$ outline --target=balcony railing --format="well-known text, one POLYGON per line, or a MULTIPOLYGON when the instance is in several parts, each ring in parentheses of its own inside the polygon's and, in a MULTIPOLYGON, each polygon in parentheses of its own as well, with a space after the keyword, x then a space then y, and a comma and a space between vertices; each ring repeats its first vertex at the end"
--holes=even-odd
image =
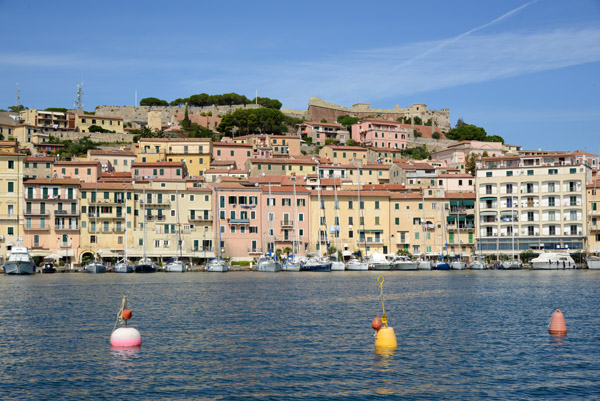
POLYGON ((145 200, 141 200, 140 202, 142 206, 169 206, 170 204, 170 202, 166 200, 150 200, 152 201, 145 200))
POLYGON ((59 216, 57 215, 64 216, 74 216, 79 215, 79 209, 73 210, 61 209, 59 210, 55 210, 54 212, 55 216, 59 216))
POLYGON ((263 253, 261 248, 249 248, 248 251, 249 254, 261 254, 263 253))
POLYGON ((16 214, 0 214, 0 221, 17 221, 18 219, 18 215, 16 214))
POLYGON ((188 220, 191 221, 212 221, 213 219, 213 217, 212 213, 209 213, 205 214, 195 214, 194 216, 190 215, 188 220))
POLYGON ((49 224, 44 224, 46 225, 42 226, 39 224, 32 224, 28 225, 26 224, 24 228, 26 232, 27 231, 49 231, 51 227, 50 226, 49 224))
POLYGON ((67 225, 55 225, 55 230, 58 231, 68 231, 79 230, 79 226, 77 225, 71 225, 65 224, 67 225))
POLYGON ((69 242, 64 242, 62 240, 59 244, 60 248, 71 248, 72 246, 72 242, 68 241, 69 242))
POLYGON ((213 251, 213 247, 211 246, 200 246, 196 247, 192 247, 192 251, 195 252, 211 252, 213 251))
POLYGON ((89 203, 91 205, 98 205, 117 204, 124 204, 126 200, 122 199, 117 199, 116 201, 113 197, 113 199, 102 199, 90 200, 89 203))
POLYGON ((294 223, 290 220, 285 220, 281 221, 281 227, 284 228, 290 228, 294 226, 294 223))
POLYGON ((24 211, 24 215, 30 215, 45 216, 49 215, 49 210, 45 209, 47 210, 26 210, 24 211))

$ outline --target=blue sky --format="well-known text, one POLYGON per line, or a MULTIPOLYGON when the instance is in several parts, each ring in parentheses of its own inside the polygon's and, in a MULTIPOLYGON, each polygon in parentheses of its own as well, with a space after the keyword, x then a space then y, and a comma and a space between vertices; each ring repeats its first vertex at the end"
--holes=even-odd
POLYGON ((203 92, 212 94, 236 92, 252 98, 257 90, 260 95, 282 100, 284 108, 305 109, 312 95, 347 107, 363 101, 381 109, 423 103, 434 109, 449 107, 452 125, 461 116, 466 122, 484 127, 488 133, 504 137, 507 142, 531 149, 600 151, 600 0, 477 1, 316 1, 230 1, 226 2, 176 1, 101 1, 97 2, 0 0, 0 37, 4 38, 0 56, 0 109, 14 105, 17 81, 20 88, 21 103, 31 108, 73 107, 77 84, 84 81, 84 106, 87 111, 104 104, 133 105, 136 91, 139 99, 152 96, 169 101, 203 92))

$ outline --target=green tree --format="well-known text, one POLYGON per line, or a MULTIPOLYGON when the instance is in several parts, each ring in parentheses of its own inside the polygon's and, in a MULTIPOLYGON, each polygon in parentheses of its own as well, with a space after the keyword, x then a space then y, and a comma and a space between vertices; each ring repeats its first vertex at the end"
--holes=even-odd
POLYGON ((352 126, 360 121, 360 118, 347 115, 342 115, 344 116, 340 116, 337 118, 337 122, 342 125, 349 131, 351 131, 352 126))
POLYGON ((421 118, 417 116, 416 116, 412 119, 414 120, 414 124, 417 125, 423 125, 423 122, 421 118))
POLYGON ((140 102, 140 106, 168 106, 169 104, 166 100, 162 100, 154 97, 149 97, 147 98, 142 98, 140 102))
POLYGON ((184 129, 189 129, 191 123, 189 117, 188 110, 188 106, 186 103, 185 108, 184 115, 184 119, 181 121, 180 126, 184 129))
POLYGON ((426 145, 421 145, 423 146, 419 146, 411 148, 407 148, 402 150, 401 153, 404 157, 408 157, 416 160, 420 160, 429 159, 431 155, 427 149, 426 145))
POLYGON ((441 134, 438 132, 433 132, 432 134, 432 138, 436 140, 439 140, 441 138, 441 134))
POLYGON ((170 106, 182 106, 187 104, 189 100, 189 98, 184 98, 186 99, 180 98, 174 100, 169 103, 170 106))
POLYGON ((23 105, 19 105, 17 106, 9 106, 9 108, 8 108, 10 112, 15 112, 17 113, 29 109, 23 105))
POLYGON ((415 129, 414 132, 414 136, 415 138, 419 138, 422 137, 423 134, 419 131, 415 129))
POLYGON ((336 143, 335 139, 333 138, 327 138, 325 141, 325 145, 331 145, 336 143))
POLYGON ((529 263, 531 259, 535 258, 536 256, 536 254, 531 250, 526 250, 520 253, 520 261, 521 259, 522 263, 529 263))
POLYGON ((475 153, 470 153, 465 159, 465 171, 471 175, 475 175, 476 170, 476 166, 477 156, 475 153))
POLYGON ((500 136, 496 135, 491 135, 493 136, 487 136, 485 140, 485 141, 490 142, 499 142, 504 143, 504 139, 500 136))
POLYGON ((484 141, 487 135, 486 131, 482 127, 478 127, 474 125, 466 124, 450 130, 446 134, 446 138, 459 141, 467 140, 469 141, 473 140, 484 141))
POLYGON ((61 112, 65 113, 69 110, 67 108, 49 107, 50 108, 46 108, 45 111, 56 112, 61 112))
POLYGON ((353 139, 349 139, 346 141, 346 145, 349 146, 358 146, 359 144, 355 141, 353 139))
POLYGON ((220 133, 229 134, 235 133, 241 135, 245 135, 255 133, 261 133, 280 134, 287 132, 287 128, 285 115, 278 110, 266 108, 261 108, 257 109, 236 109, 233 113, 224 115, 217 129, 220 133))
POLYGON ((327 123, 327 120, 325 119, 321 119, 321 121, 319 122, 323 123, 327 123))

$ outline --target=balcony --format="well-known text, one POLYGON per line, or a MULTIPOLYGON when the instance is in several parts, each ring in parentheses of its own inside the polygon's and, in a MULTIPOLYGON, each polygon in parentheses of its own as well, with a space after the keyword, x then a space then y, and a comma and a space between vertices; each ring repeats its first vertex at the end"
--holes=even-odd
POLYGON ((32 224, 28 225, 26 224, 24 228, 25 231, 49 231, 51 227, 50 226, 49 224, 44 224, 46 225, 42 226, 39 224, 32 224))
POLYGON ((211 221, 213 220, 213 216, 212 213, 208 213, 204 214, 198 214, 190 215, 188 221, 211 221))
POLYGON ((34 210, 28 209, 30 210, 25 210, 24 213, 25 216, 48 216, 49 214, 49 210, 34 210))
POLYGON ((423 229, 427 231, 434 230, 435 230, 435 224, 431 223, 424 223, 423 225, 423 229))
POLYGON ((55 225, 55 231, 77 231, 79 230, 79 226, 77 225, 71 225, 65 224, 67 225, 55 225))
POLYGON ((261 254, 263 253, 261 248, 249 248, 248 250, 248 254, 261 254))
POLYGON ((17 221, 18 219, 18 215, 16 214, 0 214, 0 221, 17 221))
POLYGON ((473 224, 461 224, 457 226, 456 225, 448 224, 448 226, 447 226, 449 231, 455 231, 460 230, 469 231, 473 231, 475 228, 473 224))
POLYGON ((116 199, 118 200, 112 199, 97 199, 95 200, 91 200, 89 201, 89 205, 107 205, 122 204, 126 203, 124 199, 116 199))
MULTIPOLYGON (((359 240, 358 243, 361 244, 379 245, 384 244, 384 241, 383 240, 379 238, 367 237, 366 239, 364 238, 359 240)), ((406 243, 410 243, 408 242, 403 242, 406 243)))
POLYGON ((59 244, 59 247, 62 248, 71 248, 72 246, 72 242, 65 242, 61 241, 59 244))
POLYGON ((79 214, 79 209, 73 210, 59 209, 61 210, 55 210, 54 212, 55 216, 78 216, 79 214))
POLYGON ((281 222, 281 228, 292 228, 294 227, 294 223, 290 220, 284 220, 282 221, 281 222))
POLYGON ((287 238, 283 237, 284 238, 279 237, 275 237, 274 240, 276 242, 280 242, 284 243, 287 242, 291 242, 292 240, 291 238, 287 238))
POLYGON ((193 247, 190 249, 194 252, 211 252, 213 251, 213 247, 211 246, 196 246, 198 247, 193 247))
POLYGON ((145 200, 141 200, 140 202, 142 206, 151 206, 166 207, 170 206, 170 202, 166 200, 150 200, 152 201, 145 200))
POLYGON ((249 220, 247 218, 245 219, 227 219, 227 222, 230 224, 249 224, 249 220))

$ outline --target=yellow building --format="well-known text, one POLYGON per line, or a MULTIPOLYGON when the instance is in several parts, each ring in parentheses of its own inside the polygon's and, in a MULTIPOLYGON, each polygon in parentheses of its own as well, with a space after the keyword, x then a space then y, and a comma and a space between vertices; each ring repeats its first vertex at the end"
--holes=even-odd
POLYGON ((138 145, 136 159, 137 162, 153 162, 162 161, 185 162, 187 167, 188 173, 193 177, 197 177, 203 175, 204 170, 210 168, 210 163, 212 151, 212 144, 210 139, 204 138, 141 138, 138 145))
POLYGON ((26 124, 32 125, 37 127, 58 130, 68 130, 68 120, 67 113, 54 111, 45 111, 34 109, 28 109, 20 112, 21 119, 26 124))
POLYGON ((22 200, 23 195, 21 191, 23 180, 23 161, 28 155, 5 151, 0 152, 0 259, 4 262, 9 251, 17 242, 23 238, 22 221, 22 211, 23 207, 22 200))
POLYGON ((85 114, 83 115, 75 115, 75 130, 81 132, 90 132, 90 127, 95 126, 103 128, 104 130, 113 131, 120 134, 124 133, 123 117, 112 116, 90 115, 85 114))
POLYGON ((247 159, 245 167, 249 172, 249 177, 258 177, 264 175, 274 176, 289 175, 305 176, 307 175, 316 174, 317 168, 317 162, 308 158, 295 159, 291 158, 279 159, 274 159, 270 158, 266 159, 257 159, 247 159))
POLYGON ((336 193, 332 190, 318 191, 311 192, 311 208, 310 212, 311 220, 310 251, 319 252, 319 239, 322 244, 327 243, 339 250, 353 252, 360 250, 363 255, 377 252, 386 254, 390 252, 389 200, 390 196, 387 191, 360 191, 360 210, 357 190, 337 190, 338 208, 335 202, 336 193), (319 195, 321 199, 321 207, 319 211, 318 203, 319 195))
POLYGON ((81 205, 81 225, 80 248, 78 254, 79 261, 97 257, 115 262, 124 255, 126 242, 128 253, 133 249, 134 242, 132 232, 134 218, 133 217, 134 204, 133 197, 133 188, 130 181, 122 182, 102 182, 94 183, 82 182, 80 191, 81 205), (126 226, 129 234, 126 241, 126 226))
POLYGON ((322 148, 319 153, 319 157, 326 159, 332 163, 343 164, 351 164, 356 165, 357 163, 361 166, 366 164, 368 159, 368 149, 358 146, 327 145, 322 148))

